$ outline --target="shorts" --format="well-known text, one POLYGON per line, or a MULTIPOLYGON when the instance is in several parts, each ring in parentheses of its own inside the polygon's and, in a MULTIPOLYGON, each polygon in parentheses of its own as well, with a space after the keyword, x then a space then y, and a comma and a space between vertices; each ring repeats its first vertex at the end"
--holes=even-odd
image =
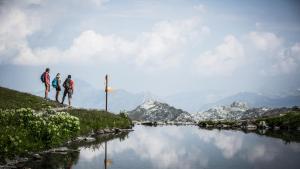
POLYGON ((68 98, 72 98, 73 91, 70 89, 67 90, 66 88, 64 91, 64 95, 65 97, 68 93, 68 98))
POLYGON ((61 91, 61 87, 59 86, 57 86, 56 89, 56 91, 61 91))

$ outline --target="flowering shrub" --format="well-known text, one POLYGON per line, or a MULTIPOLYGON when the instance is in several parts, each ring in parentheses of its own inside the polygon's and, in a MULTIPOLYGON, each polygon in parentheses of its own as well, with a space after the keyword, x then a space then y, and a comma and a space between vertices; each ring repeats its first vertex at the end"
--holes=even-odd
POLYGON ((59 144, 76 135, 80 129, 79 124, 79 119, 65 112, 61 112, 50 114, 46 112, 36 112, 29 108, 23 108, 15 110, 0 110, 0 154, 18 153, 23 152, 29 150, 38 150, 38 149, 51 147, 59 144))

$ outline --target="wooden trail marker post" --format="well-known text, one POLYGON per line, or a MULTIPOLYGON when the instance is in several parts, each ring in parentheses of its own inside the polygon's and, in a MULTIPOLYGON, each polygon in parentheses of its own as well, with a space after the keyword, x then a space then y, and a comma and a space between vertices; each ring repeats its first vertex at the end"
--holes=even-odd
MULTIPOLYGON (((108 75, 106 75, 105 78, 105 111, 108 112, 108 75)), ((107 162, 108 164, 107 155, 107 143, 105 140, 105 151, 104 164, 104 168, 107 169, 107 162)))
POLYGON ((105 78, 105 110, 107 113, 108 109, 108 75, 106 75, 105 78))

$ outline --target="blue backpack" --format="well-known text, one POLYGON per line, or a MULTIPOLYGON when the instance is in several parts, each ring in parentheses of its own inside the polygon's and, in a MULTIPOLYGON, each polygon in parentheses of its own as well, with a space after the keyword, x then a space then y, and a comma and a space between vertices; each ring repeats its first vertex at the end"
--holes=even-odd
POLYGON ((55 78, 52 80, 52 84, 53 88, 57 88, 58 84, 57 78, 55 78))
POLYGON ((40 78, 43 84, 44 82, 45 84, 45 73, 43 73, 40 78))

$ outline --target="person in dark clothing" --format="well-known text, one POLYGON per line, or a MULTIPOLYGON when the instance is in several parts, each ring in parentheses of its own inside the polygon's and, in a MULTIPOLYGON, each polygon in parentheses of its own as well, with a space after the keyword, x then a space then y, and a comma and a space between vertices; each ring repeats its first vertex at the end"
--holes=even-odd
POLYGON ((71 75, 68 75, 68 77, 64 82, 63 84, 64 90, 63 96, 61 104, 63 104, 65 99, 66 95, 68 95, 68 99, 69 107, 71 107, 71 101, 74 90, 74 82, 71 78, 71 75))

